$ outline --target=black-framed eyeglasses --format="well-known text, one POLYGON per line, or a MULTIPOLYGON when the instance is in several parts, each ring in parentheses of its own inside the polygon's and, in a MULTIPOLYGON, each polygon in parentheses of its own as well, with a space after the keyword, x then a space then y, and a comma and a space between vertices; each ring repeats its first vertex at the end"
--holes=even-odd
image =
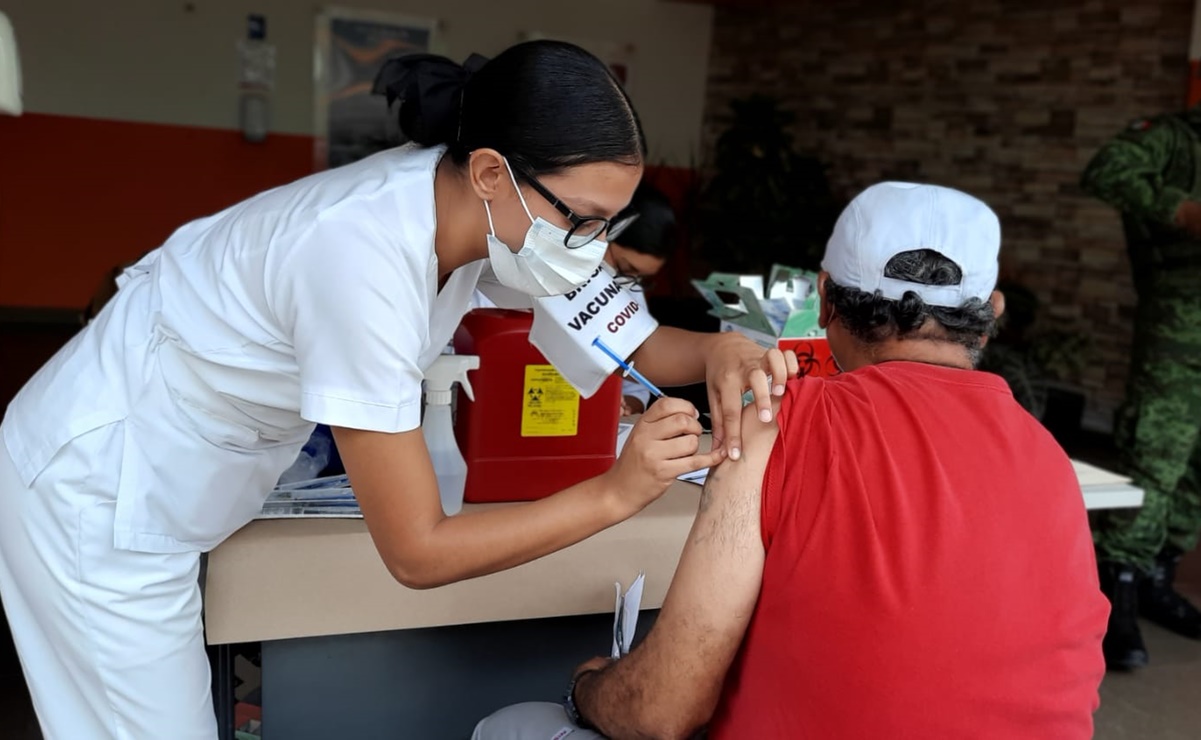
POLYGON ((648 277, 641 275, 634 275, 619 272, 613 276, 613 283, 634 292, 641 292, 650 288, 653 284, 652 280, 648 277))
POLYGON ((576 213, 533 176, 522 172, 521 177, 554 208, 569 220, 571 226, 564 241, 565 246, 569 249, 578 249, 591 243, 607 231, 610 225, 610 219, 598 216, 581 216, 576 213))

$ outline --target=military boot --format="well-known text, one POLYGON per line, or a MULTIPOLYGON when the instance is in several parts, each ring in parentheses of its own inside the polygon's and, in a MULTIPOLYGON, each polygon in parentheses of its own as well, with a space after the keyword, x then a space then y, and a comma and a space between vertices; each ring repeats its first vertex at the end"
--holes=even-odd
POLYGON ((1177 566, 1183 553, 1178 549, 1169 547, 1164 549, 1157 558, 1151 574, 1141 582, 1139 597, 1140 613, 1147 619, 1173 632, 1191 639, 1201 639, 1201 612, 1173 588, 1177 566))
POLYGON ((1102 591, 1111 602, 1111 612, 1109 616, 1108 627, 1102 645, 1107 668, 1111 670, 1130 670, 1148 665, 1148 655, 1138 623, 1139 603, 1139 584, 1143 576, 1135 567, 1121 563, 1101 562, 1099 571, 1102 591))

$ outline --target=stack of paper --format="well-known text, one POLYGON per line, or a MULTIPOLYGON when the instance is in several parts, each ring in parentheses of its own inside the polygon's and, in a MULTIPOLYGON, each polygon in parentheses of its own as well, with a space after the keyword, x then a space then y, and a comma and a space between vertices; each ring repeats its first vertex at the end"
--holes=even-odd
POLYGON ((282 485, 278 486, 268 497, 257 519, 293 518, 362 518, 362 514, 346 475, 339 475, 282 485))
POLYGON ((1130 483, 1130 478, 1079 461, 1073 460, 1072 463, 1082 489, 1099 486, 1107 486, 1122 485, 1130 483))

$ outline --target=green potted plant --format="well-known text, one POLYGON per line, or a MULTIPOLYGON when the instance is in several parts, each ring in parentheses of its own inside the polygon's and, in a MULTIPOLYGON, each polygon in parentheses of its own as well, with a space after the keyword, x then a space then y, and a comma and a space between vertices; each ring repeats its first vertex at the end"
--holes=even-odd
POLYGON ((797 153, 788 129, 795 115, 781 109, 775 98, 757 95, 732 102, 733 123, 717 138, 708 180, 697 194, 696 221, 700 255, 713 267, 728 272, 764 274, 776 263, 816 270, 841 206, 832 195, 824 164, 815 158, 797 153))

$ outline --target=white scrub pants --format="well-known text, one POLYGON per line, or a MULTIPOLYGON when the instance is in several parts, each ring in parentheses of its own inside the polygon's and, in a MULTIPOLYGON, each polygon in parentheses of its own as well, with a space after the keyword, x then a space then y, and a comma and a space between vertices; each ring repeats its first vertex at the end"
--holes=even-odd
POLYGON ((579 728, 570 721, 563 707, 559 704, 543 702, 530 702, 510 706, 500 710, 479 722, 472 736, 472 740, 601 740, 604 736, 593 731, 579 728))
POLYGON ((6 448, 0 443, 0 594, 41 726, 47 740, 212 740, 218 734, 211 700, 210 675, 203 639, 198 553, 148 554, 113 549, 115 494, 122 441, 122 426, 120 422, 85 434, 64 447, 28 489, 21 482, 6 448))

